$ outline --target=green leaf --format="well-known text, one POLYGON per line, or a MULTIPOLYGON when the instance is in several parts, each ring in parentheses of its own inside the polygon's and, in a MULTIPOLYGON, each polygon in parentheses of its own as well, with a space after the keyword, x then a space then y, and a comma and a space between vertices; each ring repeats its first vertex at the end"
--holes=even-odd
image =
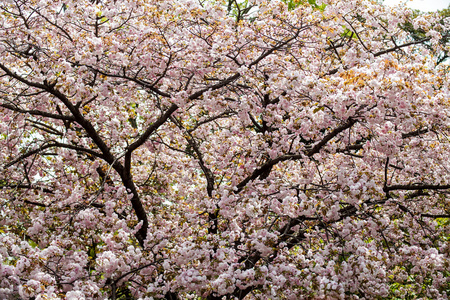
POLYGON ((313 111, 313 113, 317 113, 319 111, 323 111, 324 109, 324 107, 322 106, 318 106, 320 107, 316 107, 313 111))

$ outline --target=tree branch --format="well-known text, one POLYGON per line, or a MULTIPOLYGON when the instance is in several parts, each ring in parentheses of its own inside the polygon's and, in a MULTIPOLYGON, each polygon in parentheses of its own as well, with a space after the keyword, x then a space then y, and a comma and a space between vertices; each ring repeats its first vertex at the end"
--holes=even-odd
POLYGON ((431 37, 429 37, 417 41, 406 43, 401 45, 397 45, 394 47, 384 50, 378 52, 374 54, 374 57, 376 57, 392 52, 408 46, 424 43, 425 42, 431 40, 431 37))
POLYGON ((336 128, 325 136, 322 140, 313 147, 306 155, 310 157, 319 152, 324 145, 329 141, 335 137, 340 133, 351 127, 356 123, 356 119, 348 118, 347 122, 336 128))
POLYGON ((423 184, 417 183, 419 184, 401 185, 384 186, 385 191, 400 190, 437 190, 450 189, 450 185, 431 185, 423 184))
MULTIPOLYGON (((300 159, 305 156, 301 154, 287 154, 289 155, 284 155, 272 160, 270 160, 264 164, 260 167, 254 170, 252 174, 248 176, 237 185, 236 188, 235 193, 239 193, 250 181, 254 180, 263 174, 267 178, 266 173, 270 171, 273 166, 278 163, 283 161, 300 159)), ((353 119, 348 119, 347 122, 336 128, 325 136, 321 141, 314 146, 311 150, 306 153, 306 157, 310 157, 319 152, 322 147, 329 141, 340 133, 354 125, 357 121, 353 119)))
POLYGON ((75 121, 75 119, 73 116, 69 116, 57 114, 50 113, 38 110, 25 110, 10 104, 2 103, 4 104, 0 104, 0 106, 16 112, 33 115, 42 116, 47 118, 63 120, 70 121, 75 121))
POLYGON ((104 159, 104 157, 102 154, 95 151, 91 149, 87 149, 79 146, 68 144, 56 142, 51 142, 53 143, 49 143, 45 144, 38 148, 30 151, 22 155, 10 162, 5 165, 4 168, 5 169, 24 159, 29 157, 42 151, 46 149, 57 147, 55 148, 63 148, 70 149, 87 153, 99 158, 104 159))

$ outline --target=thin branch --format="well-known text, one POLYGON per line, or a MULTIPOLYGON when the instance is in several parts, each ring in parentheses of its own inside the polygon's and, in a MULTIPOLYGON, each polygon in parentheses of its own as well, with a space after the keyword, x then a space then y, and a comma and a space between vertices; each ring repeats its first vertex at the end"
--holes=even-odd
POLYGON ((426 214, 421 214, 421 217, 434 218, 450 218, 450 214, 437 214, 437 215, 425 213, 426 214))
MULTIPOLYGON (((267 172, 270 172, 274 165, 284 161, 291 160, 302 159, 305 155, 301 154, 290 154, 288 155, 284 155, 274 159, 268 161, 260 167, 254 170, 252 174, 248 176, 237 185, 236 188, 235 193, 241 192, 246 185, 251 181, 254 180, 262 175, 266 178, 268 176, 267 172)), ((353 119, 348 119, 348 121, 335 129, 329 133, 318 143, 309 151, 307 152, 305 157, 311 157, 315 154, 319 152, 322 147, 329 141, 340 133, 354 125, 357 121, 353 119)))
POLYGON ((238 73, 235 74, 225 79, 218 83, 207 87, 192 94, 187 98, 190 100, 194 100, 200 97, 204 93, 208 91, 213 91, 221 88, 238 79, 241 75, 238 73))
POLYGON ((40 191, 51 194, 55 193, 54 192, 53 190, 36 186, 27 185, 23 184, 9 184, 3 185, 2 183, 1 187, 3 188, 4 187, 16 189, 30 189, 40 191))
POLYGON ((0 105, 0 106, 19 113, 34 115, 41 116, 53 119, 56 119, 68 121, 73 121, 76 119, 72 116, 69 116, 57 114, 55 114, 43 111, 37 110, 25 110, 13 105, 4 103, 0 105))
POLYGON ((305 156, 302 154, 292 154, 288 155, 284 155, 272 160, 267 161, 267 162, 260 167, 254 170, 252 174, 248 176, 237 185, 236 188, 235 193, 237 193, 241 192, 246 185, 251 181, 266 173, 267 171, 272 169, 272 167, 280 162, 291 160, 294 160, 303 158, 305 156))
POLYGON ((172 104, 159 118, 158 120, 151 124, 139 138, 134 142, 130 145, 128 146, 127 151, 130 156, 132 154, 131 153, 145 142, 151 134, 155 132, 160 126, 164 124, 171 115, 179 108, 176 104, 172 104))
POLYGON ((249 68, 255 65, 256 65, 262 60, 276 51, 287 45, 291 42, 297 38, 302 30, 305 30, 309 27, 303 27, 305 28, 298 29, 296 33, 290 38, 282 42, 268 50, 263 52, 256 60, 249 64, 249 68))
POLYGON ((65 36, 69 41, 73 43, 73 40, 69 33, 63 28, 56 23, 57 22, 52 22, 45 16, 39 13, 38 10, 32 8, 32 10, 40 16, 50 24, 57 28, 58 29, 63 32, 63 36, 65 36))
POLYGON ((135 77, 131 77, 124 75, 126 74, 120 75, 110 73, 97 69, 93 68, 92 66, 84 65, 77 64, 77 65, 82 66, 84 66, 102 75, 114 78, 120 78, 129 80, 143 86, 143 87, 147 88, 151 91, 160 96, 169 98, 172 96, 169 94, 161 91, 153 86, 153 84, 140 79, 138 79, 135 77))
POLYGON ((224 111, 218 115, 214 116, 198 122, 194 125, 194 127, 187 130, 190 133, 194 131, 199 127, 204 124, 208 123, 221 118, 225 118, 236 114, 235 112, 231 111, 224 111))
POLYGON ((31 127, 32 126, 40 130, 47 132, 47 133, 59 136, 63 136, 63 133, 54 128, 53 127, 41 122, 29 119, 26 120, 31 123, 32 123, 31 127))
POLYGON ((56 142, 52 142, 43 145, 36 149, 28 151, 28 152, 21 155, 19 157, 8 163, 4 166, 4 169, 6 169, 20 161, 33 155, 42 152, 42 151, 47 149, 56 147, 59 148, 65 148, 83 152, 88 153, 94 156, 104 159, 104 157, 102 154, 95 151, 91 149, 87 149, 79 146, 68 144, 56 142))
POLYGON ((370 52, 369 50, 364 43, 354 27, 353 28, 353 24, 350 22, 344 17, 343 16, 344 21, 352 28, 353 32, 356 36, 359 41, 365 50, 370 52))
POLYGON ((424 134, 430 131, 428 130, 430 129, 420 129, 407 133, 403 133, 402 136, 403 139, 411 137, 420 136, 418 135, 424 134))
MULTIPOLYGON (((212 191, 214 190, 214 186, 215 180, 214 175, 211 170, 207 167, 203 158, 203 154, 201 152, 197 143, 194 138, 190 132, 186 130, 186 132, 185 137, 188 143, 195 153, 196 158, 197 156, 198 162, 204 174, 207 181, 207 193, 209 197, 212 197, 212 191)), ((179 128, 182 130, 185 130, 181 123, 174 117, 172 115, 170 118, 173 123, 179 128)))
POLYGON ((398 190, 437 190, 450 189, 450 185, 433 185, 421 184, 420 183, 416 184, 404 185, 399 185, 385 186, 385 190, 387 191, 398 190))

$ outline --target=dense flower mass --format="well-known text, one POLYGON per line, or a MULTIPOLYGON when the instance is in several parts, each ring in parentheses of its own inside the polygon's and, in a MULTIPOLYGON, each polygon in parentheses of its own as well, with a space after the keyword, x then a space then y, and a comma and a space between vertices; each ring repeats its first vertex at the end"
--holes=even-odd
POLYGON ((0 299, 386 299, 401 298, 446 299, 450 294, 450 241, 450 100, 448 63, 450 20, 444 14, 422 15, 405 8, 386 8, 370 0, 281 1, 119 0, 12 0, 0 2, 0 299))

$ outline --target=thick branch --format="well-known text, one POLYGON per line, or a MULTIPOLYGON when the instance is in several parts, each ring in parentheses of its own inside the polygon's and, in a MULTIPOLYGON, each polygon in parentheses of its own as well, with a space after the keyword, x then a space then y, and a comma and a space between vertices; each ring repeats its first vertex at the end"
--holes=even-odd
MULTIPOLYGON (((0 64, 0 68, 9 76, 29 86, 38 88, 46 91, 54 96, 62 102, 69 110, 72 114, 76 122, 81 125, 88 135, 94 142, 103 154, 98 154, 97 152, 83 148, 78 150, 80 150, 101 158, 111 165, 117 171, 121 178, 124 185, 132 196, 130 201, 137 218, 144 223, 143 224, 137 233, 136 236, 141 246, 143 246, 146 237, 148 228, 148 221, 147 214, 140 199, 134 183, 132 180, 131 175, 130 168, 124 168, 118 161, 111 152, 110 149, 102 139, 94 127, 81 113, 77 107, 73 105, 67 97, 58 90, 54 88, 54 84, 49 84, 45 80, 43 84, 30 81, 18 75, 10 70, 2 64, 0 64)), ((57 143, 44 145, 38 149, 28 152, 29 156, 41 151, 45 148, 54 147, 57 143)), ((68 145, 67 147, 72 149, 77 146, 68 145)), ((131 151, 128 150, 127 154, 131 155, 131 151)), ((177 108, 176 105, 174 109, 172 106, 173 111, 177 108)), ((153 132, 150 127, 148 131, 153 132)))
POLYGON ((329 141, 335 137, 340 133, 353 126, 356 122, 356 120, 349 118, 347 122, 336 128, 325 136, 322 140, 318 143, 309 151, 308 150, 307 156, 311 157, 312 156, 320 151, 323 146, 329 141))

